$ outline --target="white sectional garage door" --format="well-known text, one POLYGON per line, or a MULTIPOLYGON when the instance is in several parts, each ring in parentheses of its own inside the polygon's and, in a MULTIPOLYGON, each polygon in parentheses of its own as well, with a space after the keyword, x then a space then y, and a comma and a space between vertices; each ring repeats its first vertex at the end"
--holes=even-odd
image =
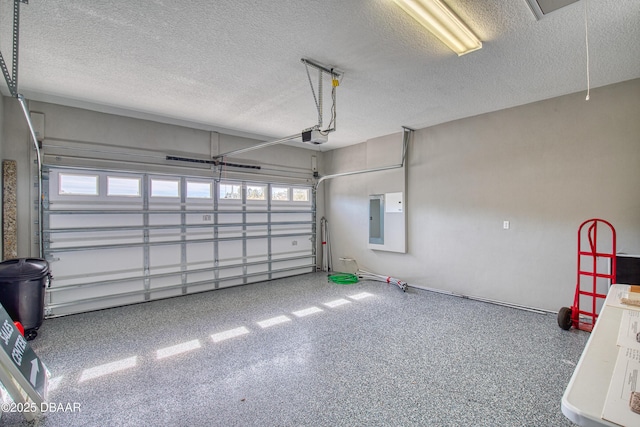
POLYGON ((287 184, 239 181, 209 178, 68 168, 45 167, 43 177, 45 192, 43 215, 43 254, 50 261, 54 279, 46 297, 45 312, 50 317, 176 296, 311 272, 315 270, 314 231, 316 226, 313 187, 287 184))

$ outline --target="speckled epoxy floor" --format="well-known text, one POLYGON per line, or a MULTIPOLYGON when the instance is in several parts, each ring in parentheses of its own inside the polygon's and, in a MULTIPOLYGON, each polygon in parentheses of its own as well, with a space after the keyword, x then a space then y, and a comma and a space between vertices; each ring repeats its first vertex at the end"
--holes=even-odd
POLYGON ((551 426, 572 426, 560 411, 560 399, 589 335, 580 331, 561 331, 554 317, 413 289, 404 293, 394 286, 374 281, 342 286, 327 282, 326 274, 318 273, 125 307, 46 320, 32 346, 53 373, 49 401, 58 405, 80 404, 80 411, 50 412, 32 424, 26 423, 20 414, 3 413, 0 425, 71 426, 551 426))

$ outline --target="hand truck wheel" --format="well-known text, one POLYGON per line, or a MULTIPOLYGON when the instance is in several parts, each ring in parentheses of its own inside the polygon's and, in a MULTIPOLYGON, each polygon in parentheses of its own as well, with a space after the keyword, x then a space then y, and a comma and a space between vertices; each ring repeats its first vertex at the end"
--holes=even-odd
POLYGON ((558 313, 557 320, 559 327, 565 330, 569 330, 572 325, 572 309, 568 307, 562 307, 558 313))

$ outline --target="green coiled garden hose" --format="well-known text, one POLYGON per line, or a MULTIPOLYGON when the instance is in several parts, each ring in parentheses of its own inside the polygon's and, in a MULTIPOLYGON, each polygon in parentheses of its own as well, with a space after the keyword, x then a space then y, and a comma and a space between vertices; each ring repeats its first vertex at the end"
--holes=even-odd
POLYGON ((344 285, 354 284, 358 282, 358 278, 355 274, 347 273, 336 273, 328 276, 329 280, 337 284, 344 285))

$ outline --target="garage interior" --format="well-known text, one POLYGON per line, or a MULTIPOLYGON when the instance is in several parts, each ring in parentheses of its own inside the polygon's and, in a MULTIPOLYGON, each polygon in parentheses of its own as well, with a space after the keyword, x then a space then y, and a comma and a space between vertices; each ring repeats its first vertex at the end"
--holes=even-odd
MULTIPOLYGON (((334 2, 153 2, 123 3, 1 0, 0 5, 0 50, 6 62, 0 107, 0 156, 3 162, 3 258, 45 258, 54 278, 45 293, 44 322, 31 345, 50 371, 49 400, 57 403, 80 402, 82 411, 46 413, 35 425, 453 425, 573 425, 560 411, 560 399, 590 334, 557 328, 556 312, 573 301, 576 277, 576 230, 588 218, 605 218, 616 227, 618 253, 640 255, 640 120, 640 3, 635 0, 445 2, 482 42, 459 56, 392 0, 334 2), (329 272, 355 272, 359 268, 404 281, 408 290, 370 279, 342 286, 326 279, 329 272), (18 9, 19 39, 14 38, 18 9)), ((4 425, 33 425, 17 413, 2 413, 4 425)))

